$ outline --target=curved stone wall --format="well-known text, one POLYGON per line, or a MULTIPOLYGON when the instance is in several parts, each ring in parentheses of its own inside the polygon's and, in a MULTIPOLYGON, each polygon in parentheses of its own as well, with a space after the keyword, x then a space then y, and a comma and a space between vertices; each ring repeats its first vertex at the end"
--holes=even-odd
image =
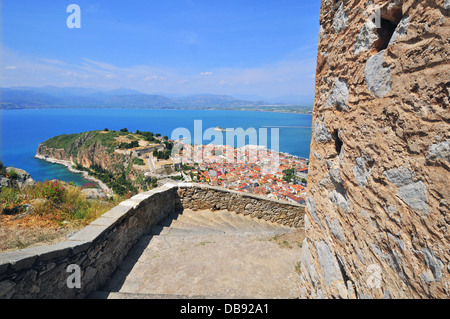
POLYGON ((305 206, 271 199, 261 196, 253 195, 240 192, 227 190, 222 188, 198 184, 183 184, 188 186, 180 187, 178 192, 181 199, 183 207, 194 210, 200 210, 205 209, 213 211, 218 210, 227 210, 272 222, 296 228, 300 228, 304 227, 304 216, 305 206))

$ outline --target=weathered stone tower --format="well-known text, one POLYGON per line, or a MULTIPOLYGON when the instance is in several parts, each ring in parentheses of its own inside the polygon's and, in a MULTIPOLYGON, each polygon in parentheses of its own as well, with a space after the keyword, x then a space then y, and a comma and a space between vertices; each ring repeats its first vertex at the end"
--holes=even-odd
POLYGON ((450 293, 450 171, 450 112, 449 108, 450 78, 450 0, 402 0, 348 1, 322 0, 315 98, 306 220, 305 225, 307 236, 303 246, 302 269, 302 298, 448 298, 450 293))

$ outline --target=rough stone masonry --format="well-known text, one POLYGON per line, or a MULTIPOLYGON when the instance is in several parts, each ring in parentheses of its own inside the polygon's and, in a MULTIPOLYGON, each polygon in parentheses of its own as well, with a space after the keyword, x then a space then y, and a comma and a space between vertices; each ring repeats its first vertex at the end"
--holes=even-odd
POLYGON ((307 212, 305 218, 306 239, 303 245, 301 273, 303 283, 301 289, 303 298, 448 298, 450 291, 449 215, 450 199, 450 114, 449 110, 450 76, 450 5, 448 0, 395 0, 355 1, 322 0, 316 82, 316 96, 313 115, 313 128, 308 189, 307 212))

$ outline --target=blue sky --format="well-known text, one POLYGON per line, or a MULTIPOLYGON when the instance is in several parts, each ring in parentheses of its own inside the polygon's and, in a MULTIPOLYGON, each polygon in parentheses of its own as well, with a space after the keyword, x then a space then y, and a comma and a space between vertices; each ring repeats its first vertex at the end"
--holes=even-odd
POLYGON ((265 98, 289 95, 313 96, 319 22, 320 0, 240 0, 136 0, 118 1, 72 0, 68 1, 40 0, 6 0, 1 3, 2 23, 0 85, 4 87, 53 85, 113 89, 125 87, 148 93, 197 94, 201 93, 258 95, 265 98), (69 29, 66 24, 67 17, 71 14, 66 12, 67 6, 73 3, 81 7, 81 29, 69 29))

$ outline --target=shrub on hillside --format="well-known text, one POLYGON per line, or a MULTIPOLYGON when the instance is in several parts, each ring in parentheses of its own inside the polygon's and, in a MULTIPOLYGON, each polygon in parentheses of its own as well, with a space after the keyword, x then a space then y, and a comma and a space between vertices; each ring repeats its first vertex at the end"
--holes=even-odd
POLYGON ((128 149, 135 148, 139 147, 139 142, 137 141, 133 141, 129 143, 123 143, 125 142, 120 143, 118 147, 120 149, 128 149))
POLYGON ((62 202, 62 201, 67 190, 66 189, 62 184, 60 181, 55 180, 53 181, 38 182, 34 190, 36 194, 36 196, 48 199, 49 200, 56 203, 58 202, 62 202))
POLYGON ((135 165, 145 165, 145 163, 143 159, 135 157, 134 159, 133 157, 132 164, 135 165))
POLYGON ((9 178, 13 180, 17 179, 19 175, 16 171, 12 170, 10 170, 7 174, 9 178))
POLYGON ((82 184, 81 189, 90 189, 97 188, 97 185, 94 183, 87 183, 83 185, 82 184))
POLYGON ((6 208, 11 208, 16 206, 20 204, 22 200, 20 196, 20 192, 16 189, 12 188, 4 187, 0 189, 0 212, 1 212, 6 208))

